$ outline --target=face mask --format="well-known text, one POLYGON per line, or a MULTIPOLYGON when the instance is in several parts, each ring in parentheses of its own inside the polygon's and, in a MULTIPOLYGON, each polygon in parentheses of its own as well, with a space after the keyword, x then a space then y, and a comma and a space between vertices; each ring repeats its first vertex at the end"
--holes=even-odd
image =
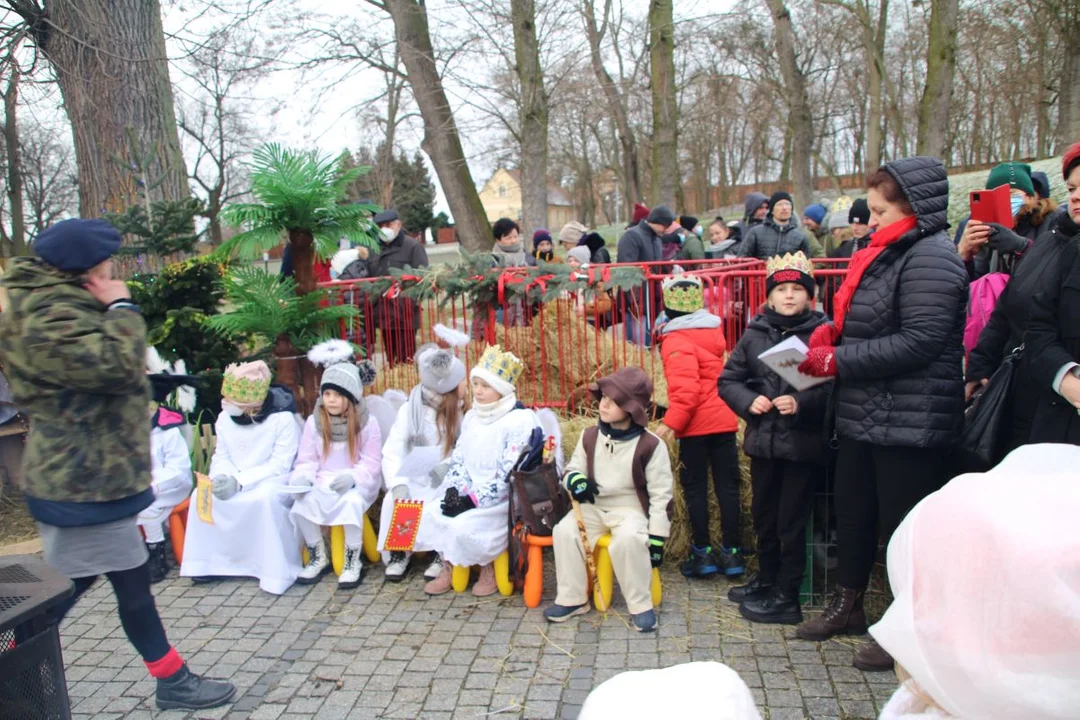
POLYGON ((393 228, 389 227, 384 227, 380 229, 383 242, 391 242, 396 237, 397 233, 393 228))
POLYGON ((223 400, 221 406, 224 413, 232 417, 238 417, 244 414, 243 409, 227 401, 223 400))
POLYGON ((1011 195, 1010 201, 1011 205, 1011 209, 1013 217, 1017 216, 1024 203, 1024 198, 1020 195, 1011 195))

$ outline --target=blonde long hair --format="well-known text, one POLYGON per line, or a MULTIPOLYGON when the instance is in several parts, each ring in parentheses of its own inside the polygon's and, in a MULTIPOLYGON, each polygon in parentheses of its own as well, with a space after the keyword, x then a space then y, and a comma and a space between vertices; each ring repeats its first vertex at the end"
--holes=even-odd
POLYGON ((436 426, 443 443, 443 456, 450 456, 458 437, 463 416, 469 410, 471 393, 466 392, 462 398, 459 386, 450 392, 441 394, 440 404, 436 410, 436 426))
MULTIPOLYGON (((347 402, 344 413, 347 424, 347 437, 348 455, 351 462, 356 462, 358 458, 358 446, 357 439, 361 430, 359 422, 356 404, 352 402, 347 402)), ((323 403, 319 403, 318 408, 323 446, 323 459, 329 455, 332 443, 332 417, 323 403)))

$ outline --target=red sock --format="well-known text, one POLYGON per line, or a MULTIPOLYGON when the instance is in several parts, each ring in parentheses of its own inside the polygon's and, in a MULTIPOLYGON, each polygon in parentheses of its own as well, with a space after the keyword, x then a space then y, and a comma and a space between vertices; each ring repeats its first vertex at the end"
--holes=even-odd
POLYGON ((145 663, 151 676, 158 679, 161 679, 170 677, 180 670, 183 665, 183 660, 175 649, 170 647, 169 651, 160 659, 155 661, 145 663))

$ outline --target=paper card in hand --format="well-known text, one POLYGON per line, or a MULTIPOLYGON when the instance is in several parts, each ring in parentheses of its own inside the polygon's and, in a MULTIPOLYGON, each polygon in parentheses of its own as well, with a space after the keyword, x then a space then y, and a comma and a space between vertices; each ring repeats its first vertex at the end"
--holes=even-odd
POLYGON ((212 488, 212 480, 207 476, 200 473, 196 473, 197 485, 196 497, 195 501, 198 516, 202 522, 213 525, 212 508, 213 499, 212 488))
POLYGON ((797 391, 803 391, 815 386, 828 382, 832 378, 821 378, 805 375, 798 371, 798 366, 807 358, 808 348, 797 336, 791 336, 786 340, 763 352, 758 357, 763 363, 797 391))
POLYGON ((395 502, 388 533, 385 540, 384 549, 390 552, 400 551, 405 552, 412 552, 415 543, 422 514, 423 502, 411 500, 397 500, 395 502))

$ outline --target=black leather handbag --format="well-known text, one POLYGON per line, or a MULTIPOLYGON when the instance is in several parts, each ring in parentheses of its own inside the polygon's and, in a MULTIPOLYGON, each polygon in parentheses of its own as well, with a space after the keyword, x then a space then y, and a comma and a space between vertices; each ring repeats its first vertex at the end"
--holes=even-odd
POLYGON ((1024 347, 1020 345, 1009 354, 990 378, 987 384, 974 395, 965 412, 965 420, 959 448, 972 464, 988 470, 1002 460, 1006 454, 1009 438, 1011 418, 1010 410, 1012 391, 1024 347))

